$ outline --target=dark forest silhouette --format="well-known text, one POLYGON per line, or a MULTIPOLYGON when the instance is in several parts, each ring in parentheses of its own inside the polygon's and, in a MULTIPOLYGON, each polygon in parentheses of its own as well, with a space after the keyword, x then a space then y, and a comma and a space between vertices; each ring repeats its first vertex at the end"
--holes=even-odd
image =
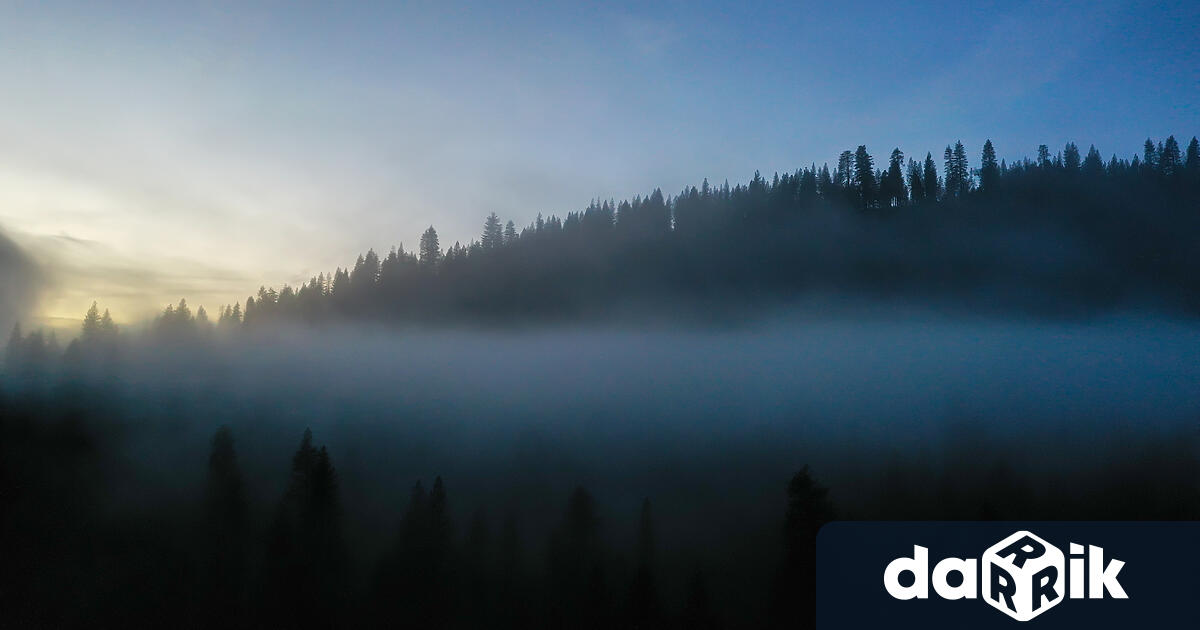
MULTIPOLYGON (((224 426, 212 438, 202 504, 193 521, 156 520, 153 529, 107 519, 97 507, 97 488, 89 479, 101 442, 87 431, 83 413, 26 397, 0 398, 0 418, 5 435, 2 532, 5 555, 0 596, 6 625, 74 627, 122 623, 140 627, 382 627, 717 628, 722 626, 702 569, 692 572, 682 607, 669 610, 660 599, 652 502, 645 498, 639 511, 636 549, 618 551, 607 544, 602 517, 587 489, 578 486, 566 499, 560 522, 545 543, 545 567, 531 567, 515 517, 505 517, 498 537, 490 536, 490 515, 479 510, 463 530, 451 519, 447 486, 439 476, 428 490, 416 480, 403 511, 397 496, 395 543, 359 576, 351 575, 349 542, 343 534, 338 475, 325 446, 316 446, 312 432, 306 430, 292 458, 290 480, 267 523, 254 522, 239 467, 235 436, 224 426), (613 571, 622 555, 632 559, 632 573, 613 571)), ((780 536, 786 550, 779 567, 779 593, 798 587, 810 590, 816 529, 832 517, 832 506, 805 467, 787 489, 787 517, 780 536)), ((812 615, 812 598, 783 596, 771 617, 781 628, 812 615)))
MULTIPOLYGON (((1148 138, 1140 156, 1104 159, 1093 145, 1084 156, 1073 142, 1055 154, 1041 144, 1036 160, 998 161, 990 139, 984 144, 979 168, 971 168, 961 141, 945 148, 941 175, 931 153, 918 163, 895 148, 881 170, 864 146, 842 153, 835 168, 811 166, 767 179, 757 173, 748 184, 690 187, 671 198, 659 191, 627 201, 594 201, 583 211, 542 218, 519 230, 490 213, 478 240, 443 248, 433 225, 422 234, 417 253, 395 248, 381 258, 373 249, 358 257, 353 266, 317 276, 297 287, 261 288, 242 303, 220 306, 214 318, 201 306, 194 313, 185 299, 164 309, 152 326, 159 339, 194 340, 210 331, 329 321, 530 323, 551 320, 592 320, 633 310, 701 320, 723 314, 750 315, 767 306, 810 296, 897 300, 965 311, 1021 311, 1052 315, 1082 314, 1123 307, 1153 308, 1193 316, 1200 313, 1200 251, 1193 245, 1200 230, 1200 142, 1194 136, 1183 151, 1173 136, 1156 144, 1148 138)), ((18 324, 10 335, 7 356, 12 367, 56 361, 62 350, 52 332, 23 332, 18 324)), ((110 315, 93 304, 80 337, 65 350, 68 364, 115 345, 116 328, 110 315)))
POLYGON ((1147 139, 1142 155, 1104 160, 1093 145, 1084 156, 1073 142, 1054 155, 1042 144, 1036 160, 998 161, 990 139, 983 147, 979 168, 971 168, 962 142, 945 147, 941 175, 931 153, 918 162, 893 149, 884 168, 877 168, 865 145, 842 153, 835 168, 815 165, 734 186, 704 183, 668 198, 661 190, 625 201, 594 201, 582 211, 546 217, 520 229, 489 213, 479 239, 442 248, 433 225, 423 233, 416 253, 397 247, 382 257, 372 250, 360 255, 352 267, 321 274, 298 287, 260 288, 256 296, 219 310, 218 325, 339 319, 410 320, 512 320, 594 317, 626 304, 660 304, 680 299, 702 311, 716 303, 731 308, 740 302, 828 294, 953 300, 965 308, 1014 308, 1057 312, 1153 301, 1162 307, 1196 314, 1200 299, 1192 276, 1200 263, 1192 243, 1200 223, 1200 145, 1194 137, 1183 152, 1173 136, 1157 144, 1147 139))
MULTIPOLYGON (((562 511, 547 540, 531 540, 522 535, 518 515, 472 510, 469 522, 455 522, 450 506, 454 494, 440 476, 429 487, 417 479, 406 495, 400 486, 394 498, 394 538, 386 550, 354 562, 355 541, 346 536, 339 476, 328 450, 306 429, 291 459, 289 478, 275 505, 254 505, 245 492, 235 434, 223 426, 212 437, 201 504, 183 514, 163 514, 132 522, 113 518, 99 506, 98 471, 104 440, 89 430, 90 412, 33 396, 0 396, 3 463, 0 597, 6 625, 72 627, 122 624, 137 627, 662 628, 710 629, 724 627, 720 592, 710 590, 707 575, 723 566, 667 566, 680 584, 662 580, 654 504, 650 497, 628 515, 601 514, 590 492, 581 485, 562 498, 562 511), (607 520, 612 516, 637 523, 633 548, 616 548, 609 542, 607 520), (663 589, 683 595, 664 599, 663 589)), ((759 568, 763 579, 745 586, 736 596, 750 601, 758 616, 730 620, 731 627, 809 627, 815 604, 816 533, 839 514, 830 492, 805 466, 778 493, 781 517, 774 540, 761 541, 774 560, 759 568)), ((993 477, 974 499, 947 494, 948 478, 935 475, 907 486, 895 479, 881 481, 888 494, 868 516, 942 518, 1035 518, 1047 509, 1021 493, 1022 481, 993 477), (933 488, 938 508, 916 507, 909 501, 933 488)), ((1131 497, 1112 518, 1196 518, 1200 507, 1193 478, 1190 496, 1166 507, 1131 497)), ((709 556, 729 563, 745 541, 732 541, 709 556)), ((1100 487, 1098 497, 1117 498, 1113 488, 1100 487)), ((199 452, 196 459, 180 466, 204 466, 199 452)), ((1195 456, 1185 466, 1195 476, 1195 456)), ((1120 487, 1134 480, 1113 480, 1120 487)))

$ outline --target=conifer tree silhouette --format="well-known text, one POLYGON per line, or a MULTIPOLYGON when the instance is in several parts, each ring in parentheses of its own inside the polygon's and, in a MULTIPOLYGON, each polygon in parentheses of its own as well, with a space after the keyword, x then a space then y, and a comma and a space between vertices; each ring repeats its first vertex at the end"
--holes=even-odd
POLYGON ((1197 176, 1200 176, 1200 141, 1194 136, 1187 146, 1185 167, 1187 172, 1190 173, 1194 184, 1200 183, 1196 181, 1197 176))
POLYGON ((325 447, 313 447, 311 430, 306 429, 299 447, 293 456, 290 485, 272 523, 268 536, 264 603, 268 618, 279 624, 300 627, 331 627, 340 616, 345 600, 345 550, 341 532, 341 510, 336 472, 325 447))
POLYGON ((980 190, 985 193, 990 194, 994 193, 998 184, 1000 173, 999 165, 997 163, 995 150, 990 139, 986 140, 982 150, 980 174, 980 190))
POLYGON ((93 343, 99 336, 100 332, 101 318, 98 307, 97 302, 93 302, 91 306, 86 313, 81 328, 81 342, 85 344, 93 343))
POLYGON ((483 248, 488 249, 494 249, 503 245, 504 239, 503 228, 499 218, 494 211, 486 217, 483 233, 480 238, 480 242, 483 248))
POLYGON ((228 426, 221 426, 213 436, 209 458, 205 500, 205 524, 206 538, 204 571, 206 602, 206 617, 211 624, 238 627, 245 624, 245 598, 249 528, 248 511, 243 482, 237 460, 232 433, 228 426))
POLYGON ((874 167, 874 162, 864 145, 860 145, 854 155, 854 174, 852 184, 857 192, 862 208, 871 209, 878 207, 878 187, 874 167))
POLYGON ((923 183, 924 195, 923 199, 929 201, 938 201, 941 197, 941 189, 937 172, 936 166, 931 154, 928 152, 923 164, 923 183))
POLYGON ((549 568, 551 587, 551 606, 549 623, 553 627, 578 628, 605 628, 610 622, 611 602, 605 575, 603 547, 600 540, 599 523, 592 496, 582 487, 578 487, 571 493, 563 520, 552 536, 549 558, 549 568))
POLYGON ((1164 143, 1160 158, 1159 170, 1165 177, 1173 177, 1179 174, 1182 170, 1183 162, 1178 144, 1174 136, 1170 135, 1164 143))
POLYGON ((426 268, 435 268, 442 258, 442 253, 440 247, 437 233, 432 224, 421 236, 419 247, 419 260, 421 265, 426 268))
POLYGON ((783 530, 783 564, 778 575, 773 605, 773 617, 777 627, 809 627, 814 623, 815 605, 816 541, 817 533, 821 526, 834 519, 834 507, 829 498, 829 491, 814 480, 808 466, 804 466, 791 480, 787 488, 787 508, 783 530))

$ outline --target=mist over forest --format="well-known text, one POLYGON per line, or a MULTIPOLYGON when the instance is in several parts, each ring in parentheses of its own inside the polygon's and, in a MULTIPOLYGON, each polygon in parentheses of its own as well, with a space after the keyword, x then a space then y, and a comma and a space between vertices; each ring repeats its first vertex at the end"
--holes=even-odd
POLYGON ((0 323, 7 331, 29 315, 30 307, 37 302, 38 291, 43 279, 35 264, 28 257, 4 232, 0 229, 0 323))
MULTIPOLYGON (((24 626, 443 627, 803 627, 812 616, 815 531, 830 519, 1200 519, 1200 295, 1195 279, 1200 267, 1200 144, 1169 138, 1126 160, 1074 146, 1014 164, 996 161, 990 141, 973 171, 961 143, 946 147, 943 161, 906 159, 897 149, 879 168, 864 146, 827 164, 730 186, 705 183, 674 194, 604 201, 519 228, 490 214, 478 241, 445 247, 431 225, 416 251, 365 252, 353 265, 294 287, 262 288, 245 301, 207 311, 182 299, 137 331, 124 330, 98 299, 72 340, 14 325, 6 349, 0 401, 5 558, 0 610, 24 626)), ((19 320, 39 276, 7 239, 0 241, 2 319, 19 320)))

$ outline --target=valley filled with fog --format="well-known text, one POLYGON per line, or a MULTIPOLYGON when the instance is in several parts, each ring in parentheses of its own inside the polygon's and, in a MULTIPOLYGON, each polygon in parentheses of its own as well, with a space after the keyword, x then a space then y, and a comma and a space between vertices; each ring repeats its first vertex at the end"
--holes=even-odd
POLYGON ((58 392, 76 392, 99 429, 101 502, 117 518, 193 513, 203 498, 208 444, 219 425, 232 428, 251 504, 263 522, 287 486, 290 457, 306 427, 329 450, 341 487, 347 539, 363 567, 390 544, 412 483, 443 477, 460 531, 476 511, 519 522, 534 567, 573 487, 584 486, 596 497, 604 538, 617 548, 632 546, 641 499, 653 500, 661 554, 673 571, 717 565, 712 587, 736 599, 727 606, 755 606, 742 590, 763 580, 762 567, 773 564, 788 478, 806 464, 826 487, 841 518, 1167 518, 1195 513, 1197 501, 1200 326, 1192 322, 1112 316, 1086 321, 955 319, 910 313, 890 318, 875 313, 855 319, 788 316, 725 328, 567 327, 544 329, 282 328, 230 338, 215 334, 202 343, 130 343, 102 370, 74 375, 58 392))
POLYGON ((568 471, 628 470, 628 461, 650 463, 664 456, 700 457, 744 444, 761 463, 774 459, 786 469, 807 462, 829 469, 849 468, 845 455, 941 451, 972 435, 998 445, 1028 441, 1028 457, 1050 467, 1058 455, 1047 446, 1084 450, 1102 435, 1151 435, 1194 429, 1200 412, 1200 326, 1190 322, 1110 317, 1089 321, 947 320, 932 316, 840 321, 782 319, 717 330, 563 328, 537 331, 442 329, 282 329, 231 342, 217 337, 200 346, 129 346, 101 378, 111 380, 116 399, 136 402, 120 422, 151 432, 195 437, 200 447, 221 423, 254 434, 277 432, 280 439, 311 426, 338 455, 395 448, 399 473, 435 473, 505 460, 522 448, 547 447, 558 453, 554 478, 570 484, 568 471))

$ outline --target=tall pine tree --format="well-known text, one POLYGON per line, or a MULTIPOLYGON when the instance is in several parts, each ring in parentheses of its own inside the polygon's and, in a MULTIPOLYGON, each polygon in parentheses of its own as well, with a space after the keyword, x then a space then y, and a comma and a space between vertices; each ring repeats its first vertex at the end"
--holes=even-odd
POLYGON ((931 155, 928 151, 923 166, 923 177, 924 199, 928 201, 938 201, 941 197, 941 189, 935 163, 931 155))
POLYGON ((878 185, 876 181, 873 158, 869 154, 865 145, 859 145, 854 155, 854 172, 853 185, 857 192, 861 206, 865 209, 878 208, 878 185))
POLYGON ((484 249, 493 249, 498 248, 503 245, 504 241, 503 228, 499 218, 495 212, 491 212, 485 220, 484 229, 480 239, 480 243, 484 249))
POLYGON ((235 451, 232 431, 226 426, 221 426, 212 438, 205 498, 205 519, 206 547, 204 551, 204 573, 205 617, 211 626, 238 627, 244 624, 247 562, 249 538, 248 510, 243 482, 235 451))
POLYGON ((995 192, 1000 176, 1000 170, 996 160, 996 156, 994 148, 990 139, 986 140, 982 150, 980 174, 980 188, 983 193, 992 194, 995 192))
POLYGON ((419 261, 422 266, 428 268, 435 268, 442 258, 442 253, 440 247, 437 233, 432 225, 422 234, 419 245, 419 261))

